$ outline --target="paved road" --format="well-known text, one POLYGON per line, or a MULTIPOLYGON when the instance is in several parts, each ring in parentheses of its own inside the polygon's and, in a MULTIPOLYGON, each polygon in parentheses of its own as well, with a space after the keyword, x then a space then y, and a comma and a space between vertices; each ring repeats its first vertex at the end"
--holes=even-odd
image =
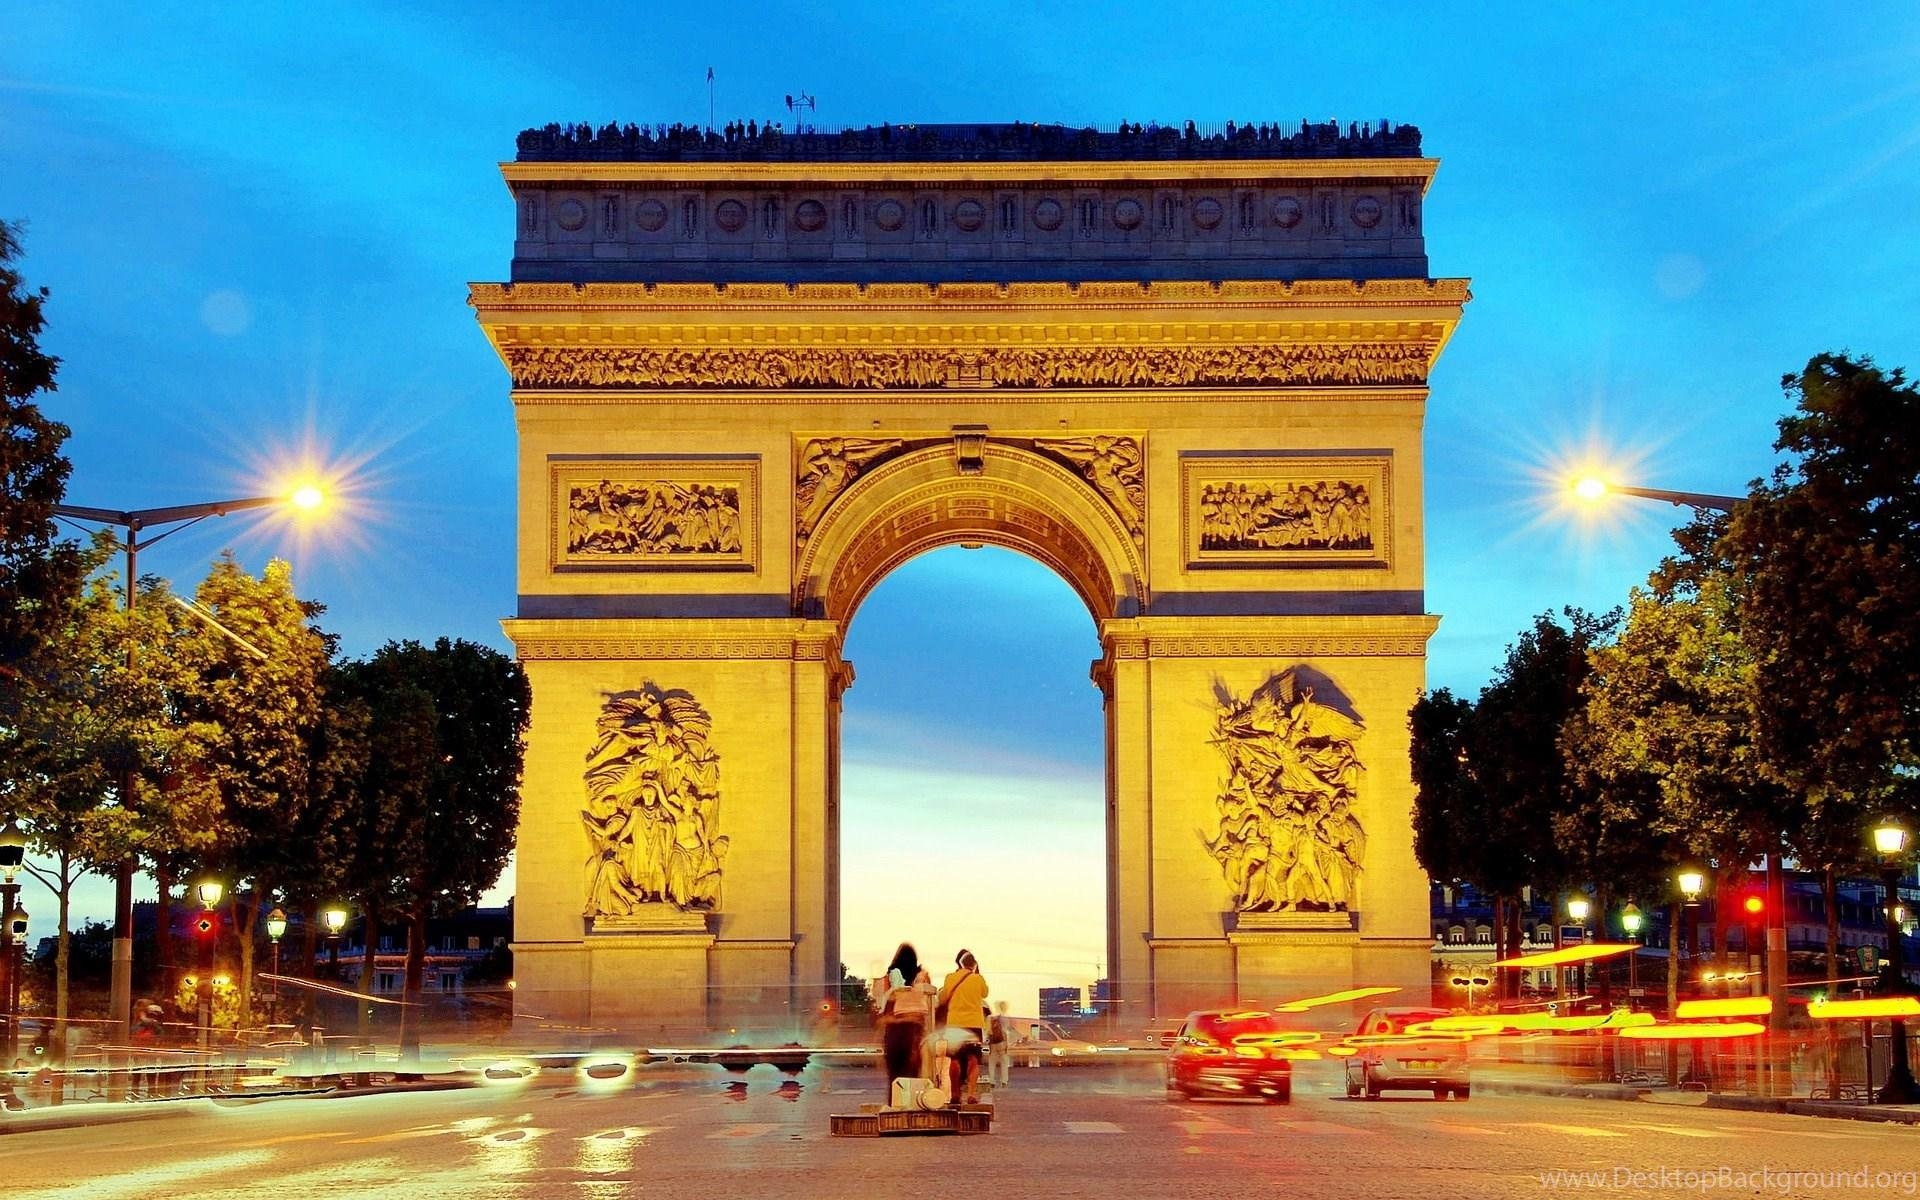
POLYGON ((926 1193, 960 1197, 1365 1197, 1443 1200, 1574 1194, 1879 1197, 1920 1194, 1920 1128, 1628 1103, 1477 1095, 1469 1102, 1349 1101, 1318 1076, 1301 1077, 1291 1106, 1167 1101, 1152 1081, 1046 1070, 1021 1072, 1000 1099, 997 1131, 984 1138, 833 1139, 826 1118, 881 1095, 870 1071, 809 1073, 795 1085, 762 1068, 741 1078, 710 1068, 672 1067, 611 1086, 566 1077, 459 1092, 280 1101, 120 1125, 33 1133, 0 1139, 8 1196, 100 1200, 156 1196, 420 1198, 833 1196, 838 1200, 926 1193), (1841 1174, 1793 1181, 1759 1174, 1762 1168, 1841 1174))

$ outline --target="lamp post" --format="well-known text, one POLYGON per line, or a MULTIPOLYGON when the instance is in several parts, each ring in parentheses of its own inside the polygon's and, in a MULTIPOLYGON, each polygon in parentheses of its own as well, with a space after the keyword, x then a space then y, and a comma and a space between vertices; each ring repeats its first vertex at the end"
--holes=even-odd
MULTIPOLYGON (((1582 945, 1588 943, 1587 930, 1587 922, 1591 912, 1591 902, 1584 894, 1572 896, 1567 902, 1567 915, 1580 930, 1582 945)), ((1586 990, 1586 968, 1584 962, 1577 967, 1575 989, 1583 997, 1586 990)))
MULTIPOLYGON (((327 932, 330 976, 336 984, 339 980, 339 945, 342 932, 347 924, 348 913, 345 907, 337 904, 326 908, 320 914, 323 925, 327 932)), ((331 1063, 332 1053, 330 1049, 326 1054, 331 1063)), ((316 1034, 316 1037, 324 1038, 324 1034, 316 1034)))
POLYGON ((281 940, 288 927, 288 920, 284 910, 276 906, 268 915, 266 926, 270 938, 272 959, 271 972, 274 977, 269 997, 269 1026, 277 1025, 277 1012, 281 940))
MULTIPOLYGON (((6 1026, 0 1037, 0 1067, 10 1066, 16 1056, 18 1018, 17 991, 14 984, 16 973, 10 924, 0 941, 0 1006, 5 1006, 0 1015, 6 1026)), ((24 861, 26 839, 15 820, 10 816, 4 827, 0 827, 0 918, 11 918, 20 891, 16 876, 24 861)))
POLYGON ((1639 991, 1637 981, 1637 960, 1640 947, 1640 936, 1644 921, 1643 913, 1630 901, 1621 912, 1621 923, 1623 930, 1635 945, 1629 956, 1629 1012, 1636 1010, 1639 991))
POLYGON ((199 1047, 203 1054, 210 1049, 213 1008, 213 974, 218 926, 215 910, 224 894, 224 884, 217 879, 208 876, 195 885, 195 894, 203 906, 203 913, 195 924, 199 942, 199 967, 196 982, 196 1019, 199 1047))
MULTIPOLYGON (((1886 891, 1885 915, 1888 949, 1882 980, 1883 990, 1889 995, 1903 995, 1908 991, 1904 971, 1901 922, 1898 913, 1898 886, 1909 839, 1909 831, 1897 821, 1888 819, 1872 830, 1875 849, 1881 858, 1883 883, 1886 891)), ((1884 1104, 1912 1104, 1919 1097, 1908 1060, 1905 1020, 1896 1016, 1890 1019, 1890 1063, 1887 1077, 1877 1099, 1884 1104)))
MULTIPOLYGON (((1697 957, 1697 928, 1691 937, 1685 937, 1685 928, 1678 928, 1671 936, 1667 1015, 1670 1021, 1677 1010, 1679 967, 1683 953, 1692 950, 1697 957)), ((1682 925, 1691 924, 1704 890, 1705 874, 1697 869, 1687 867, 1675 876, 1682 898, 1682 905, 1678 912, 1684 915, 1682 925)), ((1701 1068, 1701 1042, 1690 1041, 1688 1073, 1682 1082, 1704 1082, 1706 1077, 1701 1068)), ((1676 1078, 1678 1046, 1676 1042, 1671 1044, 1667 1079, 1672 1080, 1676 1078)), ((1686 965, 1689 972, 1694 964, 1689 961, 1686 965)))
MULTIPOLYGON (((61 504, 54 507, 57 516, 124 529, 125 577, 125 609, 130 615, 137 607, 137 551, 208 518, 224 516, 236 512, 285 504, 307 512, 323 506, 327 495, 318 487, 308 483, 285 495, 254 497, 129 511, 61 504), (143 530, 172 526, 143 542, 139 537, 143 530)), ((130 1039, 132 1029, 132 928, 134 861, 126 858, 116 867, 109 1015, 121 1039, 130 1039)), ((123 770, 120 782, 123 797, 132 793, 133 767, 123 770)), ((128 668, 135 664, 136 644, 130 636, 127 648, 128 668)))

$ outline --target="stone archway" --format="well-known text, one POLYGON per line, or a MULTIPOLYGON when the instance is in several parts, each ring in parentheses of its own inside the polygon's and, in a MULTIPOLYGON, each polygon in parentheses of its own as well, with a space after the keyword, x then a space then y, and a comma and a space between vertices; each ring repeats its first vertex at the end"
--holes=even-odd
POLYGON ((1422 687, 1425 646, 1421 426, 1428 373, 1467 301, 1466 281, 1428 278, 1419 205, 1435 168, 1410 131, 1243 142, 1177 158, 1133 158, 1114 134, 1062 141, 1007 126, 983 153, 978 131, 924 130, 889 144, 849 135, 707 156, 673 145, 532 133, 505 172, 517 209, 513 283, 473 285, 471 303, 511 375, 520 451, 519 599, 506 627, 534 685, 518 852, 516 1011, 564 1025, 690 1035, 716 1027, 792 1032, 838 982, 839 721, 845 624, 875 583, 906 558, 943 544, 995 543, 1047 563, 1085 601, 1099 631, 1107 750, 1109 992, 1124 1020, 1375 983, 1424 988, 1431 942, 1425 877, 1413 859, 1405 713, 1422 687))
POLYGON ((963 469, 955 446, 934 445, 902 453, 864 473, 831 507, 800 553, 796 577, 796 606, 804 615, 845 622, 874 585, 897 565, 918 554, 948 544, 987 543, 1022 552, 1051 567, 1078 593, 1097 622, 1119 616, 1137 616, 1144 608, 1140 554, 1123 522, 1087 483, 1036 451, 984 441, 976 462, 963 469))

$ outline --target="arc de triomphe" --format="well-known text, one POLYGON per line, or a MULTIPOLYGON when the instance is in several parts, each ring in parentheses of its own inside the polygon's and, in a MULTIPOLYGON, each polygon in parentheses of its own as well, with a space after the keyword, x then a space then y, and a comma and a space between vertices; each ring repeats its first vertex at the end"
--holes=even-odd
POLYGON ((908 557, 952 543, 1004 545, 1050 565, 1083 597, 1099 629, 1107 747, 1108 963, 1124 1019, 1373 984, 1427 987, 1427 879, 1412 854, 1406 714, 1423 682, 1425 647, 1421 433, 1429 373, 1469 298, 1465 279, 1429 279, 1421 206, 1436 169, 1413 128, 1248 127, 1223 135, 1134 127, 1115 133, 1023 126, 896 127, 831 134, 559 129, 528 131, 503 173, 516 205, 511 282, 473 284, 470 303, 510 374, 519 439, 518 612, 504 623, 534 686, 518 851, 515 947, 518 1012, 554 1023, 612 1028, 778 1027, 831 994, 839 975, 839 708, 854 671, 840 656, 847 623, 870 588, 908 557))

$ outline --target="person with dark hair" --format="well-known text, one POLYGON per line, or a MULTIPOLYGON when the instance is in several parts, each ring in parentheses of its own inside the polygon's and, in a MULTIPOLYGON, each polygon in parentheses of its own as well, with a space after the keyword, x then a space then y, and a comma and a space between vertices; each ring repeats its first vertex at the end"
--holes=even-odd
POLYGON ((943 980, 936 1004, 936 1022, 955 1049, 953 1096, 955 1103, 975 1104, 979 1103, 979 1080, 989 1022, 986 1003, 989 988, 979 970, 977 959, 970 951, 963 949, 956 956, 956 969, 943 980))
POLYGON ((926 1034, 931 1012, 931 998, 934 991, 929 974, 921 967, 914 946, 903 941, 898 948, 886 973, 876 984, 874 1009, 882 1034, 883 1059, 888 1085, 896 1078, 918 1078, 921 1068, 921 1046, 926 1034))

